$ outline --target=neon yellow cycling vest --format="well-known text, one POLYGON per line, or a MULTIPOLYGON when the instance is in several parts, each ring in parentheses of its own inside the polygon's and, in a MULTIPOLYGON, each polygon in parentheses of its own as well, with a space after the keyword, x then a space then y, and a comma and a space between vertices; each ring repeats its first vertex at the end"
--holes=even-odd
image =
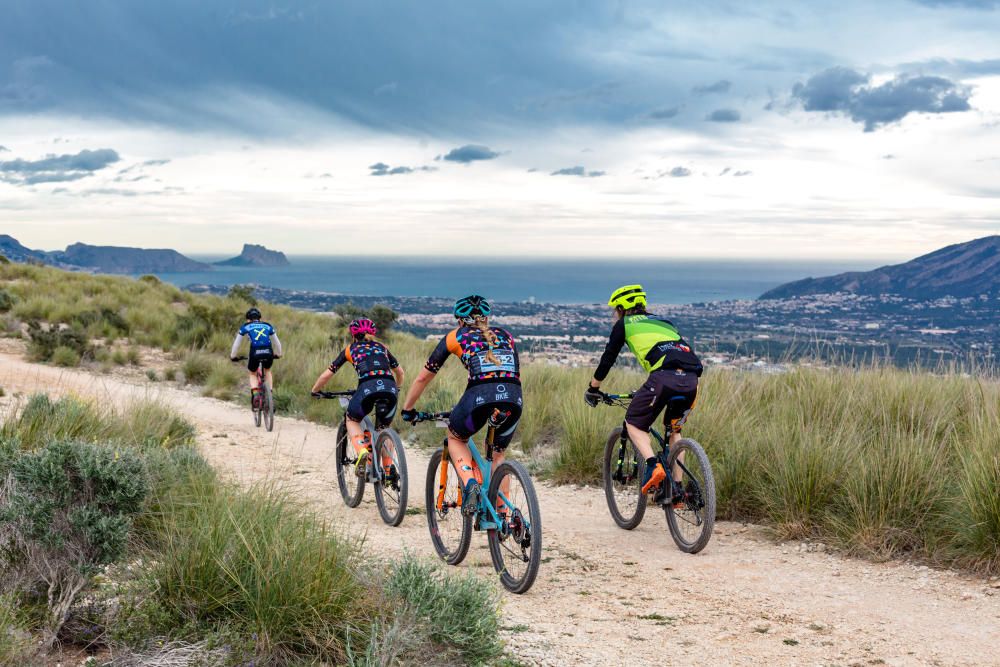
POLYGON ((644 370, 650 372, 662 366, 667 357, 661 354, 652 364, 647 358, 655 346, 666 341, 678 341, 682 339, 677 329, 668 322, 646 314, 624 315, 624 322, 626 343, 644 370))

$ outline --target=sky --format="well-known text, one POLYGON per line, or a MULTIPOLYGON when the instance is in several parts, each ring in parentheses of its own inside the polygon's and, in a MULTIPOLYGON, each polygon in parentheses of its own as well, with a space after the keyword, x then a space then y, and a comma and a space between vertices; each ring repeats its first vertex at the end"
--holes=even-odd
POLYGON ((52 250, 74 242, 175 248, 190 254, 232 252, 248 241, 299 254, 529 257, 533 256, 838 259, 859 260, 905 259, 946 245, 1000 232, 1000 0, 890 0, 883 2, 608 2, 508 0, 502 3, 447 1, 92 0, 0 0, 0 229, 30 247, 52 250))

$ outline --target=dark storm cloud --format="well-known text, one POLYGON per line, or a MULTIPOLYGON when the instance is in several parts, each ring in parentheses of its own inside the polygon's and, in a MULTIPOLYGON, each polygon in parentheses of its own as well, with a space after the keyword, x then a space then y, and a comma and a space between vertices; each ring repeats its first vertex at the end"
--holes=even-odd
POLYGON ((731 86, 731 82, 727 80, 720 80, 716 82, 708 85, 696 86, 692 88, 692 93, 699 95, 725 93, 729 91, 731 86))
POLYGON ((954 7, 984 10, 994 9, 1000 7, 1000 0, 912 0, 918 4, 938 8, 956 8, 954 7))
POLYGON ((864 126, 865 132, 871 132, 881 126, 901 120, 910 113, 929 113, 936 114, 966 111, 970 109, 969 98, 971 93, 968 88, 943 77, 935 76, 903 74, 878 86, 869 85, 870 77, 849 68, 835 67, 816 74, 804 83, 795 84, 792 94, 806 111, 842 113, 864 126))
POLYGON ((476 161, 492 160, 500 156, 500 153, 492 150, 486 146, 469 144, 453 149, 443 156, 439 156, 435 159, 467 164, 476 161))
MULTIPOLYGON (((410 174, 419 171, 428 172, 435 171, 435 167, 425 166, 418 167, 400 166, 393 167, 382 162, 378 162, 368 167, 371 176, 388 176, 410 174)), ((320 177, 330 177, 329 173, 320 177)))
POLYGON ((668 108, 660 109, 652 111, 648 114, 648 118, 655 120, 667 120, 677 117, 680 111, 680 107, 672 107, 668 108))
POLYGON ((606 175, 604 171, 587 171, 584 166, 578 166, 569 167, 556 170, 550 173, 551 176, 564 176, 587 177, 598 177, 606 175))
POLYGON ((76 154, 52 155, 36 160, 17 159, 0 162, 0 180, 17 185, 30 185, 43 183, 75 181, 86 177, 120 160, 118 153, 112 149, 100 149, 96 150, 83 150, 76 154))
POLYGON ((739 111, 732 109, 727 109, 718 109, 711 112, 705 118, 707 121, 721 123, 732 123, 737 122, 741 119, 741 115, 739 111))

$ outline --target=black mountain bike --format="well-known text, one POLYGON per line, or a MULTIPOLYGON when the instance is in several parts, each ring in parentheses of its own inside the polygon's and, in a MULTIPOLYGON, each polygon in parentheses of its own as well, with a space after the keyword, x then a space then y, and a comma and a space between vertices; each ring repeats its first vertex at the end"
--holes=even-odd
MULTIPOLYGON (((679 548, 686 553, 698 553, 708 544, 713 530, 716 510, 716 498, 714 477, 708 457, 700 444, 689 438, 682 438, 672 448, 659 432, 651 430, 658 458, 668 473, 668 479, 663 482, 663 488, 652 500, 664 509, 671 536, 679 548), (672 483, 678 471, 681 479, 672 483)), ((629 437, 623 420, 622 426, 611 431, 605 447, 603 463, 603 484, 610 513, 617 525, 627 531, 636 528, 642 521, 649 499, 641 490, 646 466, 645 461, 629 437)), ((626 408, 634 394, 602 394, 600 399, 604 404, 626 408)))
MULTIPOLYGON (((361 503, 367 481, 373 485, 378 510, 384 522, 393 527, 400 525, 406 514, 408 487, 407 465, 402 442, 397 432, 391 427, 376 429, 370 418, 366 416, 362 425, 374 447, 363 467, 358 465, 358 456, 349 440, 345 416, 338 425, 335 457, 338 485, 345 504, 353 509, 361 503)), ((339 399, 343 408, 347 406, 354 390, 336 392, 317 392, 314 396, 318 398, 339 399)))
MULTIPOLYGON (((272 431, 274 424, 274 404, 272 390, 270 386, 265 380, 265 370, 262 365, 259 365, 256 372, 260 394, 259 403, 251 405, 254 422, 257 427, 261 427, 262 421, 267 431, 272 431)), ((244 355, 233 359, 234 363, 248 360, 244 355)))

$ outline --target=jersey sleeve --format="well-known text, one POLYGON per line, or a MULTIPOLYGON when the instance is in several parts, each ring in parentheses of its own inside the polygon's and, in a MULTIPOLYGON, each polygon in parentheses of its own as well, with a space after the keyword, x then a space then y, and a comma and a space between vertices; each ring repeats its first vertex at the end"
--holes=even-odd
POLYGON ((246 334, 245 333, 242 326, 236 334, 231 350, 230 358, 234 358, 238 356, 240 345, 241 347, 242 340, 246 334))
POLYGON ((395 368, 399 367, 399 362, 387 347, 384 348, 390 364, 390 368, 395 368))
POLYGON ((342 367, 347 363, 347 359, 346 348, 342 350, 329 366, 329 370, 333 373, 335 373, 342 367))
POLYGON ((449 342, 452 333, 450 333, 442 338, 428 359, 425 365, 425 369, 433 373, 439 372, 441 368, 448 358, 451 353, 449 342))
POLYGON ((604 352, 594 373, 594 378, 599 381, 603 381, 607 376, 617 359, 626 341, 625 334, 624 319, 618 319, 614 325, 604 352))

